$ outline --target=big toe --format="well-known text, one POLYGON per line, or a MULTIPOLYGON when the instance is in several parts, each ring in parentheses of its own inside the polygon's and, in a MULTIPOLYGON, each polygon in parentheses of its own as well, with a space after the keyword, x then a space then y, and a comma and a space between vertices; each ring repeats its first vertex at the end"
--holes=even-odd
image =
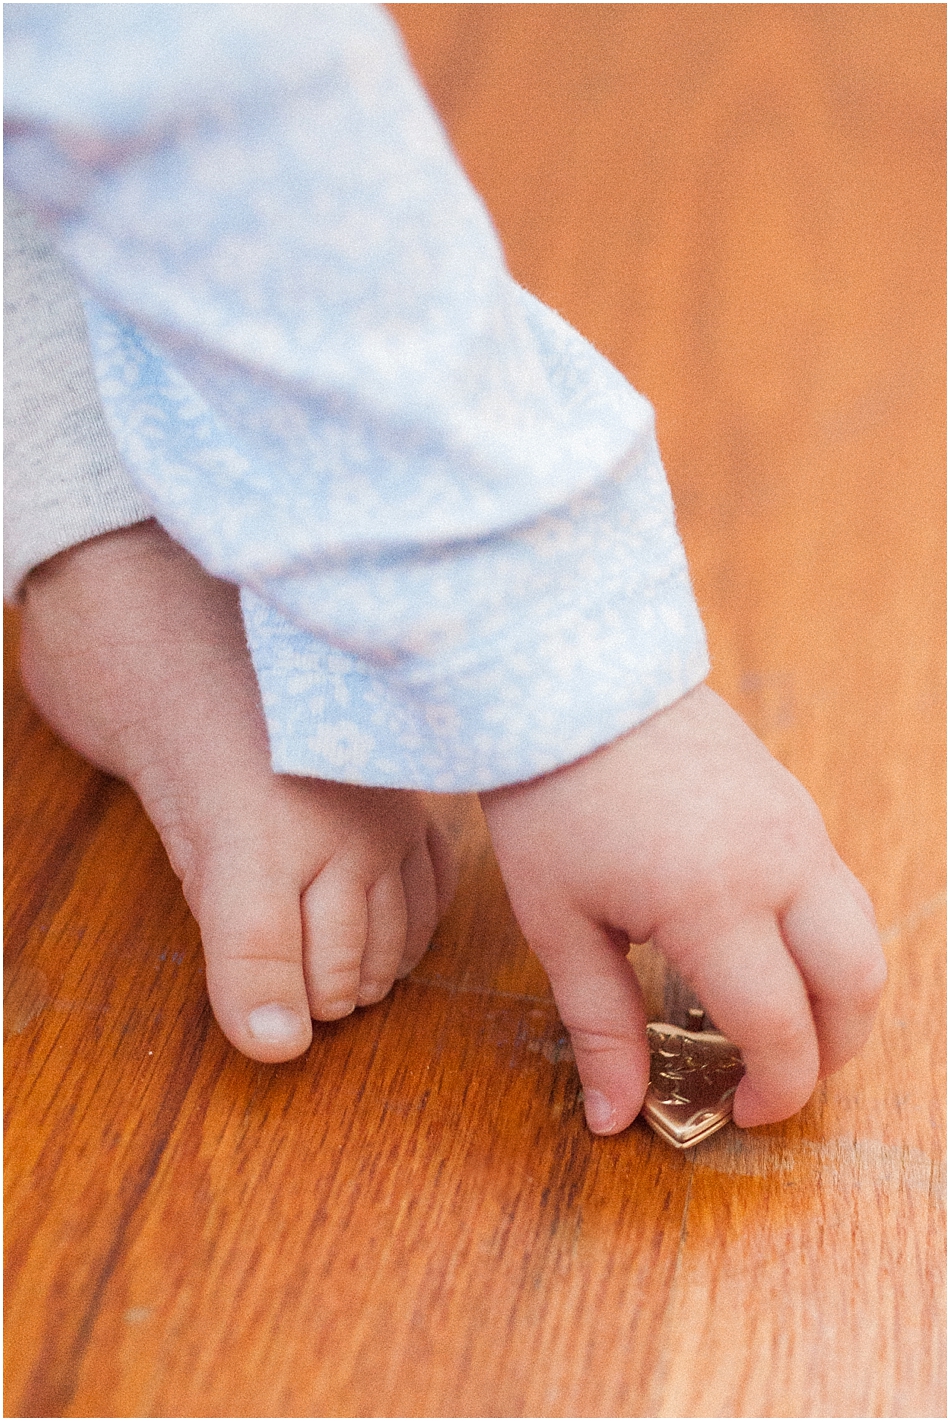
POLYGON ((312 1026, 302 963, 302 938, 299 894, 292 884, 282 885, 273 875, 253 864, 232 864, 212 870, 206 877, 196 908, 204 948, 208 994, 214 1014, 225 1035, 239 1051, 260 1062, 280 1062, 301 1055, 312 1040, 312 1026))

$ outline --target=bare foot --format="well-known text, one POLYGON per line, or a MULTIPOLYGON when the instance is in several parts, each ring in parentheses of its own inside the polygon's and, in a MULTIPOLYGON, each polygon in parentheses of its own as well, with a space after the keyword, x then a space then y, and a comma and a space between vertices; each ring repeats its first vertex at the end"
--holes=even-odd
POLYGON ((236 587, 212 578, 154 523, 145 523, 80 544, 39 567, 27 579, 23 606, 22 667, 25 684, 37 708, 64 740, 97 766, 131 783, 155 825, 201 929, 210 1001, 222 1029, 236 1047, 252 1058, 273 1063, 300 1055, 310 1043, 312 1018, 331 1021, 379 999, 419 961, 454 891, 455 873, 448 845, 424 796, 273 774, 258 689, 246 647, 236 587))

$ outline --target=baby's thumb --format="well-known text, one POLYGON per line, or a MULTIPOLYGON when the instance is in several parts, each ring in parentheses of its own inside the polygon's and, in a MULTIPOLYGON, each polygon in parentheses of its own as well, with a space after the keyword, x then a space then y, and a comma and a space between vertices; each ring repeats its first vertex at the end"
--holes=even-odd
POLYGON ((541 939, 529 933, 529 940, 548 974, 561 1018, 569 1034, 583 1089, 585 1115, 590 1129, 597 1134, 614 1134, 627 1127, 640 1111, 649 1079, 649 1055, 646 1042, 646 1015, 639 982, 629 962, 604 930, 584 918, 561 919, 555 933, 546 931, 541 939))

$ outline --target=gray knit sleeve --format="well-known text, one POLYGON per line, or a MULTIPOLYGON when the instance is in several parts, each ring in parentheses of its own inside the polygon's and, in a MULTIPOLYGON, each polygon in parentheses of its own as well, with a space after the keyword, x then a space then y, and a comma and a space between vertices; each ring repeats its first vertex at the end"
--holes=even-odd
POLYGON ((16 602, 26 575, 42 561, 85 539, 150 518, 150 508, 125 471, 99 402, 88 346, 85 318, 77 285, 26 208, 11 192, 4 193, 4 598, 16 602))

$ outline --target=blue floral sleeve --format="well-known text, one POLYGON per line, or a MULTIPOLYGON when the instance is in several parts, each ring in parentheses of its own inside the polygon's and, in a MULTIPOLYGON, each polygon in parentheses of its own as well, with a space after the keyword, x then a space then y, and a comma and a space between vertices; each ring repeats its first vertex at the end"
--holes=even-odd
POLYGON ((237 582, 277 770, 373 785, 471 791, 530 777, 586 754, 676 699, 706 676, 706 650, 647 402, 572 328, 513 282, 489 218, 454 156, 384 12, 365 5, 14 5, 6 7, 7 176, 48 222, 88 293, 87 315, 101 397, 125 464, 165 527, 213 573, 237 582))

